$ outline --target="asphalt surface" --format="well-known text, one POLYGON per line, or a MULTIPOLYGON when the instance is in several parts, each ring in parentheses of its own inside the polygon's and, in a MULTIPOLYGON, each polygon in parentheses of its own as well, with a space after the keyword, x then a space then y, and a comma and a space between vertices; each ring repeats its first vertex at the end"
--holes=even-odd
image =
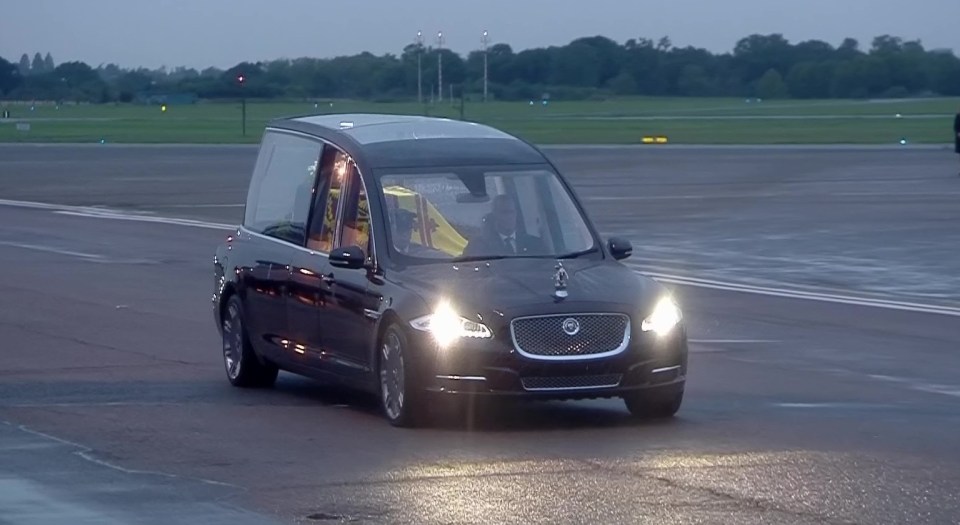
POLYGON ((212 250, 239 218, 255 149, 247 147, 142 147, 0 146, 0 292, 0 523, 411 523, 960 523, 960 221, 960 164, 950 151, 902 149, 549 149, 548 153, 569 176, 603 232, 623 234, 636 244, 631 265, 675 283, 699 279, 696 286, 673 284, 690 326, 693 350, 686 402, 675 421, 633 423, 621 403, 612 400, 499 407, 428 430, 394 430, 376 413, 374 401, 285 374, 274 391, 239 391, 226 384, 209 306, 212 250))

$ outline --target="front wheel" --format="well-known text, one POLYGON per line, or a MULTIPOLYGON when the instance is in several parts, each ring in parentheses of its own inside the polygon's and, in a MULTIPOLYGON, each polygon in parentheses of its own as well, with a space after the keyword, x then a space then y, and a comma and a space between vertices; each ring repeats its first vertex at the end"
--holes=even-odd
POLYGON ((254 388, 264 388, 273 386, 277 378, 279 370, 277 366, 265 361, 261 362, 252 347, 245 327, 242 303, 238 295, 232 295, 228 300, 222 322, 223 360, 228 379, 232 385, 239 387, 254 388))
POLYGON ((387 327, 382 338, 378 355, 379 396, 381 409, 391 425, 399 427, 414 427, 423 421, 425 409, 423 395, 411 382, 412 374, 409 373, 408 360, 406 359, 407 341, 401 329, 394 324, 387 327))
POLYGON ((683 402, 684 390, 665 392, 647 392, 641 391, 624 395, 624 400, 628 409, 634 417, 645 418, 672 418, 679 410, 683 402))

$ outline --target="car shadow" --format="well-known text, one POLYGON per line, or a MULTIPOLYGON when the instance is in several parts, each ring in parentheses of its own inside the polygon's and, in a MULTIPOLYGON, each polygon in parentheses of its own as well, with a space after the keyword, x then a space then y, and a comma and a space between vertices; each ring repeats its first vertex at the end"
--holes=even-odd
POLYGON ((632 427, 650 427, 677 424, 676 419, 643 419, 632 416, 618 399, 601 401, 485 401, 475 402, 464 400, 452 409, 441 410, 440 419, 435 419, 434 428, 446 430, 465 430, 483 432, 530 432, 572 430, 585 430, 632 427))
MULTIPOLYGON (((682 424, 682 418, 646 419, 633 417, 619 399, 576 401, 495 400, 478 398, 438 398, 432 402, 429 417, 421 428, 444 431, 495 432, 532 432, 566 430, 583 430, 628 427, 661 427, 682 424)), ((285 397, 292 396, 300 404, 306 403, 324 407, 346 409, 383 420, 384 425, 390 425, 381 414, 378 401, 374 395, 305 378, 287 376, 278 381, 274 390, 285 397)))

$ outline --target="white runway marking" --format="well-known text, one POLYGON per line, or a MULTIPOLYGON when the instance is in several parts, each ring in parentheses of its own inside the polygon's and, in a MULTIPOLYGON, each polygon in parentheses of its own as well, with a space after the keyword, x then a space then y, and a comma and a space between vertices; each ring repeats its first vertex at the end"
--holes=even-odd
MULTIPOLYGON (((900 145, 899 143, 859 144, 855 143, 823 144, 664 144, 657 145, 639 144, 548 144, 538 145, 539 149, 564 151, 577 150, 648 150, 723 151, 855 151, 911 150, 916 151, 952 150, 954 144, 950 142, 900 145)), ((257 144, 202 144, 180 143, 109 143, 105 144, 93 143, 28 143, 24 142, 18 143, 0 143, 0 148, 52 148, 119 149, 164 149, 168 148, 217 150, 224 149, 246 150, 250 152, 256 152, 257 144)))
POLYGON ((637 273, 644 274, 662 282, 687 286, 725 290, 751 294, 773 296, 793 299, 806 300, 906 311, 946 315, 960 317, 960 308, 898 301, 805 291, 794 289, 765 287, 658 273, 637 270, 637 273))
POLYGON ((182 403, 168 402, 137 402, 82 402, 42 403, 26 403, 0 404, 0 407, 7 408, 80 408, 103 407, 152 407, 175 406, 182 406, 182 403))
POLYGON ((694 344, 763 344, 776 343, 781 342, 776 340, 746 339, 691 339, 687 342, 694 344))
POLYGON ((904 385, 913 390, 928 393, 944 395, 955 397, 960 397, 960 386, 956 385, 946 385, 924 382, 911 379, 875 374, 871 374, 867 376, 876 380, 904 385))
POLYGON ((167 224, 199 228, 221 230, 231 230, 236 229, 236 226, 227 224, 193 220, 189 219, 181 219, 151 216, 131 215, 115 212, 91 211, 56 211, 53 213, 91 218, 119 220, 167 224))
POLYGON ((600 196, 586 196, 583 200, 602 202, 660 201, 693 200, 740 199, 746 198, 807 197, 831 198, 836 197, 883 197, 887 198, 922 197, 943 197, 960 196, 960 192, 883 192, 873 191, 871 192, 824 192, 815 194, 807 192, 768 192, 760 193, 754 192, 732 193, 702 194, 672 195, 664 195, 660 196, 652 195, 600 196))
POLYGON ((168 224, 218 230, 235 230, 237 225, 218 223, 188 219, 143 215, 125 211, 98 207, 62 205, 37 202, 0 199, 0 206, 47 210, 60 214, 92 218, 146 222, 168 224))
MULTIPOLYGON (((841 304, 960 317, 960 308, 909 302, 805 291, 799 289, 764 287, 732 282, 703 279, 648 271, 634 270, 639 274, 645 275, 665 283, 704 288, 724 290, 750 294, 841 304)), ((0 206, 6 206, 48 210, 60 214, 93 218, 157 223, 228 231, 237 229, 236 225, 178 218, 138 215, 123 211, 92 207, 72 206, 33 202, 0 199, 0 206)))
POLYGON ((245 204, 172 204, 168 205, 156 205, 152 207, 159 208, 240 208, 245 206, 245 204))
POLYGON ((0 245, 10 246, 33 250, 59 254, 88 259, 104 259, 104 257, 100 255, 71 251, 49 246, 0 241, 0 245))
POLYGON ((885 409, 894 407, 894 405, 884 404, 853 403, 851 402, 834 402, 812 403, 776 403, 773 405, 781 408, 804 409, 885 409))
POLYGON ((93 449, 80 444, 32 429, 24 425, 16 426, 20 431, 54 441, 73 448, 78 449, 73 453, 83 459, 94 464, 127 474, 156 476, 174 479, 193 479, 207 484, 237 488, 237 485, 199 478, 187 477, 158 471, 130 469, 96 458, 93 449))

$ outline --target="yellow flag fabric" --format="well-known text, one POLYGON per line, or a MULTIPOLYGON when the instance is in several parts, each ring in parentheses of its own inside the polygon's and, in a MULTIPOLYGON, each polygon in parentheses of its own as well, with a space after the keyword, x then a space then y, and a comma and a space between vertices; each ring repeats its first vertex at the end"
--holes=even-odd
POLYGON ((398 208, 403 209, 416 214, 417 220, 411 236, 411 242, 438 250, 453 256, 458 256, 462 254, 467 244, 467 240, 450 224, 434 205, 421 195, 406 188, 398 186, 391 186, 383 188, 390 201, 394 202, 398 208))

